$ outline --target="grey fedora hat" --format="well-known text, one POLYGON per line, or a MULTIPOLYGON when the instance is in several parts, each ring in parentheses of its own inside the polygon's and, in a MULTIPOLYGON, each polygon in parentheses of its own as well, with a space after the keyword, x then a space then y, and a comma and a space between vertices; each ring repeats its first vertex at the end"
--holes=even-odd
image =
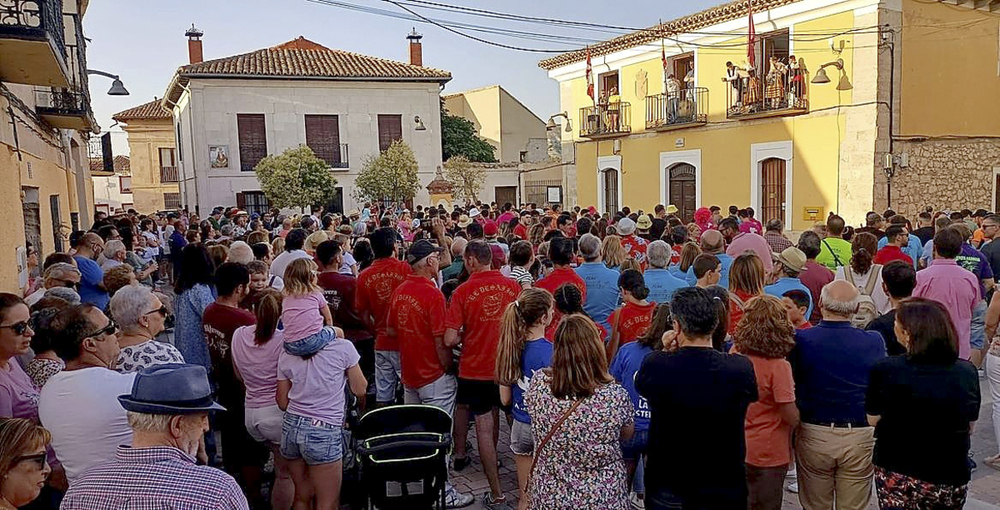
POLYGON ((136 375, 132 388, 131 394, 118 396, 118 400, 127 411, 151 414, 184 414, 227 410, 212 399, 212 393, 206 369, 200 365, 188 364, 162 364, 145 368, 136 375))

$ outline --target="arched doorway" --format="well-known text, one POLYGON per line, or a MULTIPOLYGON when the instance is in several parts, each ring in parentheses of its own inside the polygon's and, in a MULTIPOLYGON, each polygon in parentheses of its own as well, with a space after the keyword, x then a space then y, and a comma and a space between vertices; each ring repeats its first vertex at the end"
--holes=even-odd
POLYGON ((694 166, 686 163, 680 163, 671 167, 667 170, 668 174, 668 202, 678 208, 678 216, 684 223, 692 221, 697 202, 696 197, 696 170, 694 166))
POLYGON ((768 158, 760 162, 761 187, 760 192, 760 220, 765 224, 772 219, 785 220, 786 200, 786 160, 778 158, 768 158))
POLYGON ((602 194, 604 211, 612 214, 620 210, 620 205, 618 202, 619 190, 618 173, 617 169, 612 168, 608 168, 601 171, 602 194))

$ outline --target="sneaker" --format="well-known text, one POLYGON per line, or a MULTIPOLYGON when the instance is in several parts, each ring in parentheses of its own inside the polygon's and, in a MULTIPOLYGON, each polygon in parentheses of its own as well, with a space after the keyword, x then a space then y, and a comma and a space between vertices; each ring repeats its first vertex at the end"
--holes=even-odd
POLYGON ((461 458, 455 457, 453 460, 453 470, 457 472, 462 470, 469 466, 471 462, 468 456, 461 458))
POLYGON ((797 482, 791 482, 786 488, 787 491, 791 493, 797 494, 799 491, 799 486, 797 482))
POLYGON ((460 494, 454 487, 450 487, 446 489, 445 500, 445 507, 449 509, 456 508, 462 508, 471 505, 475 499, 473 495, 469 494, 460 494))
POLYGON ((483 496, 481 501, 483 508, 488 509, 496 509, 501 508, 501 505, 504 505, 503 508, 506 508, 506 496, 501 496, 498 500, 493 497, 491 492, 487 491, 483 496))
POLYGON ((630 500, 631 508, 638 510, 644 510, 645 506, 644 505, 644 498, 638 494, 633 491, 630 495, 630 500))

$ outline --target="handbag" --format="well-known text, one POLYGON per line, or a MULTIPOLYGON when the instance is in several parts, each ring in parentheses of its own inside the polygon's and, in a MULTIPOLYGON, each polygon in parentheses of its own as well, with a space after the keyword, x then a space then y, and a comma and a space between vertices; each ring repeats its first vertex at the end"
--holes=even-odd
POLYGON ((559 418, 539 444, 535 450, 535 454, 527 477, 525 488, 525 497, 529 499, 529 508, 530 506, 530 489, 534 471, 538 460, 547 444, 553 435, 561 426, 570 415, 577 409, 584 399, 578 398, 566 412, 559 418))

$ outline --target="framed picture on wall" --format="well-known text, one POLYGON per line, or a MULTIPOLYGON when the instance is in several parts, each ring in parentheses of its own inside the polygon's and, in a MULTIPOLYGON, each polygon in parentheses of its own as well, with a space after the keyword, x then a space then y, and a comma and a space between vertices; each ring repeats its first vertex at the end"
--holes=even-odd
POLYGON ((211 168, 215 169, 218 168, 229 168, 228 145, 210 145, 209 148, 210 162, 211 168))

